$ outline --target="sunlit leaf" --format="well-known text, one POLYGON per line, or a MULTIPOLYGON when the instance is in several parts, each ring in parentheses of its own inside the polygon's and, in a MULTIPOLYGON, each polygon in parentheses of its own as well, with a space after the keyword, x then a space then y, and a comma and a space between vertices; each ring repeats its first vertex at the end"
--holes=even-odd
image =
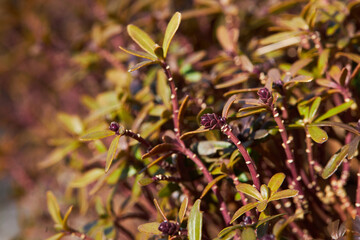
POLYGON ((222 179, 226 177, 227 175, 225 174, 223 175, 221 175, 212 180, 211 182, 207 184, 207 185, 204 189, 200 197, 201 200, 213 186, 222 179))
POLYGON ((321 144, 327 141, 328 140, 328 136, 326 132, 322 129, 316 126, 308 125, 306 127, 313 141, 314 140, 316 142, 321 144))
POLYGON ((255 240, 257 239, 256 236, 254 229, 250 228, 246 228, 246 229, 242 231, 241 235, 241 239, 251 240, 255 240))
POLYGON ((173 37, 178 29, 179 26, 181 21, 181 13, 177 12, 172 16, 172 17, 166 28, 165 34, 162 47, 164 51, 164 58, 166 58, 169 46, 173 37))
POLYGON ((284 83, 284 87, 288 87, 286 86, 297 83, 305 83, 309 82, 313 80, 313 77, 301 75, 300 75, 296 77, 291 79, 288 81, 284 83))
POLYGON ((149 222, 151 223, 146 223, 139 226, 138 225, 138 230, 143 233, 149 234, 153 234, 158 235, 162 234, 162 232, 158 230, 160 223, 156 222, 149 222))
POLYGON ((201 141, 197 143, 197 150, 200 155, 207 156, 215 154, 217 151, 223 149, 228 148, 233 145, 232 144, 228 142, 224 141, 201 141))
POLYGON ((122 48, 123 47, 119 46, 120 49, 129 54, 142 58, 148 59, 156 62, 157 58, 152 55, 149 54, 145 52, 142 52, 134 50, 122 48))
POLYGON ((332 156, 324 168, 321 176, 325 179, 329 178, 337 169, 346 157, 348 155, 349 145, 344 145, 339 151, 332 156))
POLYGON ((100 130, 102 131, 97 131, 86 134, 80 137, 79 140, 84 141, 89 141, 93 140, 100 139, 114 135, 115 135, 115 132, 110 130, 100 130))
POLYGON ((79 116, 71 115, 63 113, 59 113, 57 116, 60 121, 70 132, 71 133, 75 134, 79 134, 83 132, 84 128, 83 124, 79 116))
MULTIPOLYGON (((161 215, 164 221, 168 221, 167 217, 166 217, 161 208, 157 200, 154 198, 154 201, 153 199, 156 208, 157 210, 161 215)), ((159 192, 159 196, 161 195, 159 192)))
POLYGON ((159 70, 157 73, 156 91, 158 96, 160 96, 162 101, 166 107, 167 109, 171 109, 171 103, 170 101, 171 91, 167 83, 167 81, 166 76, 162 70, 159 70))
POLYGON ((295 74, 296 74, 302 69, 314 60, 311 58, 304 58, 306 59, 301 59, 292 64, 290 69, 289 71, 291 75, 291 76, 295 76, 295 74))
POLYGON ((227 96, 236 94, 240 93, 255 92, 256 92, 262 88, 241 88, 243 89, 238 89, 229 91, 224 94, 224 97, 228 97, 227 96))
POLYGON ((153 64, 157 63, 157 61, 147 60, 140 62, 135 65, 127 70, 130 72, 132 72, 139 69, 140 68, 153 64))
POLYGON ((159 144, 154 147, 147 153, 142 156, 143 159, 146 158, 156 155, 161 154, 159 153, 164 153, 178 149, 177 148, 177 146, 173 144, 167 143, 161 143, 163 144, 159 144))
POLYGON ((100 177, 104 175, 104 170, 100 168, 95 168, 90 170, 81 176, 75 179, 69 183, 69 186, 75 188, 81 188, 86 186, 100 178, 100 177))
POLYGON ((64 216, 63 223, 63 227, 64 229, 68 229, 69 228, 67 223, 70 213, 72 212, 73 206, 70 206, 66 212, 64 216))
POLYGON ((256 188, 249 184, 243 183, 241 183, 236 186, 236 188, 237 190, 246 194, 260 201, 261 199, 262 201, 262 197, 260 193, 256 188))
POLYGON ((72 152, 80 146, 80 144, 78 141, 74 141, 66 146, 59 148, 57 148, 50 153, 45 159, 45 160, 41 162, 38 164, 39 168, 45 168, 53 165, 59 162, 64 159, 64 157, 72 152))
POLYGON ((202 126, 197 129, 193 131, 187 132, 181 135, 180 139, 184 140, 185 139, 195 134, 202 133, 210 131, 209 129, 205 129, 205 128, 206 127, 202 126))
POLYGON ((249 211, 254 208, 260 203, 258 202, 253 202, 255 203, 250 203, 243 206, 235 212, 235 213, 230 222, 230 224, 232 223, 243 214, 248 211, 249 211))
POLYGON ((309 112, 308 121, 311 122, 312 122, 315 116, 320 105, 321 99, 321 97, 316 97, 311 106, 309 112))
POLYGON ((201 240, 202 238, 202 228, 203 214, 200 210, 200 205, 201 201, 199 198, 194 204, 190 212, 187 226, 188 232, 188 236, 189 240, 201 240))
POLYGON ((336 115, 348 109, 353 103, 353 101, 351 100, 348 102, 346 102, 342 104, 332 108, 322 115, 316 118, 314 122, 319 122, 326 119, 336 115))
POLYGON ((272 216, 264 218, 264 219, 259 220, 256 224, 256 228, 263 224, 272 220, 279 217, 285 215, 283 214, 279 214, 272 216))
POLYGON ((155 47, 155 43, 149 36, 149 35, 142 30, 135 26, 136 25, 128 25, 127 28, 128 33, 133 40, 144 50, 154 57, 157 58, 157 57, 154 52, 155 47))
POLYGON ((185 197, 184 200, 183 200, 179 210, 178 216, 179 220, 179 224, 181 224, 183 222, 186 212, 188 205, 188 199, 189 198, 185 197))
POLYGON ((164 52, 162 47, 157 44, 156 43, 154 51, 155 55, 159 58, 157 59, 164 59, 164 52))
POLYGON ((59 206, 57 201, 54 195, 51 191, 48 191, 47 194, 47 204, 48 210, 53 220, 56 224, 62 225, 63 221, 61 215, 59 206))
POLYGON ((155 181, 151 178, 143 178, 139 180, 139 183, 141 186, 145 186, 150 184, 154 182, 155 181))
POLYGON ((232 40, 230 36, 228 31, 224 25, 222 25, 218 27, 216 31, 216 35, 219 42, 223 49, 229 52, 235 51, 234 50, 234 45, 232 40))
POLYGON ((232 104, 237 100, 238 100, 238 96, 236 95, 232 95, 226 102, 223 108, 222 113, 222 117, 227 118, 228 113, 232 104))
POLYGON ((258 205, 256 207, 259 212, 262 212, 266 209, 268 202, 267 200, 263 200, 263 201, 258 202, 258 205))
POLYGON ((269 181, 267 186, 268 186, 271 191, 271 194, 275 193, 279 189, 283 182, 285 178, 286 177, 284 173, 278 173, 274 175, 273 175, 269 181))
POLYGON ((47 240, 60 240, 64 235, 65 237, 65 233, 58 233, 48 238, 45 239, 47 240))
POLYGON ((268 199, 270 196, 270 192, 271 194, 269 187, 264 184, 262 184, 260 188, 260 193, 262 197, 262 199, 268 199))
POLYGON ((327 67, 328 63, 329 55, 330 53, 330 49, 324 49, 320 55, 318 59, 318 67, 320 74, 323 74, 325 71, 327 67))
POLYGON ((186 95, 179 108, 178 117, 179 122, 182 123, 183 121, 183 119, 186 107, 189 100, 189 95, 186 95))
MULTIPOLYGON (((244 229, 245 227, 246 226, 238 225, 233 225, 235 226, 230 226, 225 228, 220 231, 218 235, 219 239, 228 239, 223 237, 225 237, 225 236, 231 232, 233 232, 238 229, 244 229)), ((232 239, 231 237, 230 239, 232 239)))
POLYGON ((271 195, 271 198, 270 196, 269 201, 271 201, 287 198, 293 197, 297 195, 298 193, 298 191, 293 189, 285 189, 287 190, 283 190, 275 193, 271 195))
POLYGON ((115 156, 116 152, 119 142, 119 140, 121 136, 119 135, 120 136, 116 136, 112 141, 109 148, 106 159, 105 172, 107 172, 108 171, 115 156))
POLYGON ((339 53, 336 53, 335 57, 337 58, 341 56, 347 57, 349 59, 359 64, 360 62, 360 55, 353 53, 337 52, 339 53))

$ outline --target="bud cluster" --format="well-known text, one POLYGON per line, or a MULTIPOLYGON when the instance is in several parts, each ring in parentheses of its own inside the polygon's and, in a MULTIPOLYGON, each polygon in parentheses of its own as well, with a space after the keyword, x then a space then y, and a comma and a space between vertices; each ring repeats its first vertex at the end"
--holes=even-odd
POLYGON ((158 230, 162 232, 164 234, 169 235, 171 236, 176 235, 179 230, 179 225, 178 223, 174 223, 166 221, 163 222, 159 224, 158 230))
POLYGON ((114 122, 111 122, 109 126, 109 130, 113 131, 114 132, 119 135, 122 135, 124 132, 124 127, 118 123, 113 121, 114 122))
POLYGON ((273 96, 272 98, 272 93, 265 87, 266 88, 261 88, 257 93, 259 97, 260 101, 269 106, 273 105, 272 104, 273 96))
POLYGON ((203 115, 202 115, 200 119, 201 121, 201 126, 202 124, 205 128, 206 129, 211 129, 211 130, 215 129, 219 129, 224 125, 226 124, 226 119, 217 115, 214 113, 208 113, 203 115))

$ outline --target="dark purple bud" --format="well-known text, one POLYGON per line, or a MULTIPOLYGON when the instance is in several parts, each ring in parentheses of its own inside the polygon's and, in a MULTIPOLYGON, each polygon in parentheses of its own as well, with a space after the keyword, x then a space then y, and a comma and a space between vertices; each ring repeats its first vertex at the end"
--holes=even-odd
POLYGON ((261 88, 257 93, 259 97, 259 98, 263 103, 267 104, 271 104, 272 97, 272 93, 266 88, 261 88))
POLYGON ((109 126, 109 129, 112 131, 117 132, 119 130, 120 126, 117 122, 111 122, 109 126))
POLYGON ((158 228, 158 230, 164 233, 164 234, 168 234, 169 229, 171 224, 169 222, 165 221, 161 223, 160 224, 158 228))
POLYGON ((217 115, 214 113, 209 113, 202 115, 200 119, 201 121, 201 126, 202 124, 205 128, 206 129, 214 129, 218 128, 219 129, 224 125, 226 124, 226 119, 217 115))
POLYGON ((244 216, 243 221, 245 225, 249 225, 253 223, 251 217, 249 216, 244 216))
POLYGON ((165 221, 161 223, 160 224, 158 228, 158 230, 162 232, 164 234, 169 235, 171 236, 176 234, 179 228, 179 225, 177 223, 167 222, 169 221, 165 221))

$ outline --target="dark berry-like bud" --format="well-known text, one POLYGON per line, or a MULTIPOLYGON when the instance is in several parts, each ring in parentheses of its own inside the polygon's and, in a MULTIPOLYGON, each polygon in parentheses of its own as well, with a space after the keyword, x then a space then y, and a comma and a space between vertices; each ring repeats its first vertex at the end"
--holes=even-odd
POLYGON ((226 124, 226 119, 217 115, 214 113, 209 113, 202 115, 200 119, 201 121, 201 126, 202 124, 205 128, 206 129, 214 129, 218 128, 219 129, 224 125, 226 124))
POLYGON ((119 130, 120 126, 117 122, 111 122, 109 126, 109 129, 112 131, 117 132, 119 130))
POLYGON ((253 223, 251 217, 249 216, 244 216, 243 221, 245 225, 249 225, 253 223))
POLYGON ((158 228, 158 230, 162 232, 164 234, 169 235, 171 236, 176 234, 179 228, 179 225, 177 223, 167 222, 169 221, 165 221, 161 223, 160 224, 158 228))
POLYGON ((273 82, 273 88, 277 90, 281 95, 284 95, 284 87, 283 89, 284 82, 280 80, 275 80, 277 81, 273 82))
POLYGON ((257 93, 259 97, 260 100, 264 103, 268 105, 270 105, 272 101, 272 93, 266 88, 261 88, 257 93))

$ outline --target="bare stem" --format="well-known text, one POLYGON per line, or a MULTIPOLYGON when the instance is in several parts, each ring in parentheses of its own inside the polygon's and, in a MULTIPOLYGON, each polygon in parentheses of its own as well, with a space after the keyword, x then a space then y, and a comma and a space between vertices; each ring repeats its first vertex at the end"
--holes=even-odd
POLYGON ((357 216, 360 216, 360 167, 359 167, 357 175, 357 185, 356 198, 356 202, 355 204, 356 208, 357 216))
POLYGON ((141 143, 141 144, 147 148, 147 150, 151 149, 152 147, 152 145, 145 139, 140 136, 140 134, 137 134, 133 132, 130 130, 125 130, 124 135, 132 138, 136 140, 141 143))
POLYGON ((316 177, 314 169, 315 161, 313 158, 312 147, 312 141, 308 130, 305 126, 306 140, 306 150, 309 167, 309 171, 311 180, 311 182, 308 187, 310 189, 312 189, 316 184, 316 177))
POLYGON ((254 162, 245 148, 242 144, 240 140, 233 134, 231 127, 227 124, 226 124, 221 127, 221 131, 226 135, 227 135, 230 140, 234 143, 243 157, 250 173, 253 182, 255 187, 259 190, 260 190, 260 185, 259 174, 257 173, 256 166, 254 162))

